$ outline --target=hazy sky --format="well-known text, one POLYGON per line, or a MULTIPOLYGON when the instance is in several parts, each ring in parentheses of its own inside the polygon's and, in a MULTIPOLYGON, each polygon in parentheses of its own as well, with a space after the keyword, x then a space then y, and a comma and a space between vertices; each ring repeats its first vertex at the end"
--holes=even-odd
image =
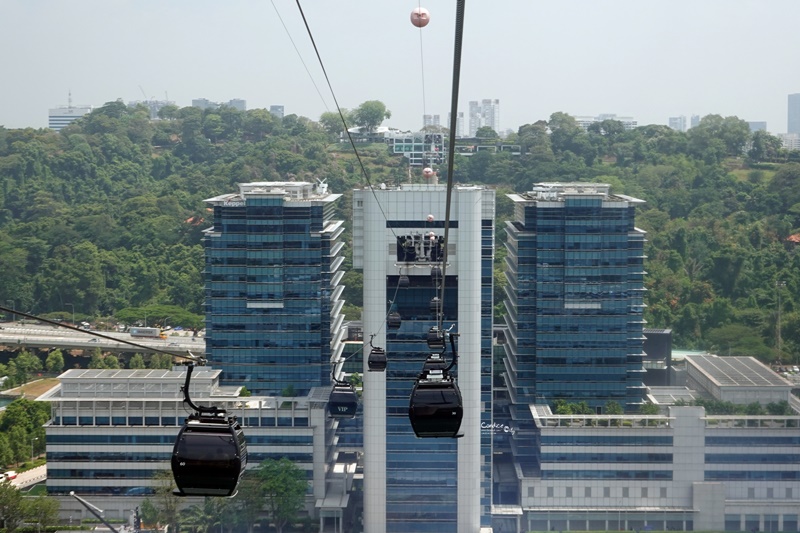
MULTIPOLYGON (((459 109, 466 112, 468 100, 499 99, 501 130, 542 119, 559 110, 574 115, 614 114, 634 117, 641 124, 666 124, 669 116, 715 113, 751 121, 767 121, 769 132, 786 132, 787 94, 800 92, 800 57, 798 46, 799 0, 467 0, 459 109)), ((185 107, 196 97, 218 101, 245 98, 248 109, 284 104, 286 111, 317 120, 322 112, 335 109, 294 0, 0 0, 0 124, 9 128, 46 126, 48 108, 66 105, 70 90, 73 104, 101 105, 112 100, 170 99, 185 107), (290 35, 311 73, 310 77, 294 49, 290 35)), ((440 114, 444 123, 450 108, 455 0, 301 0, 340 105, 352 109, 367 100, 383 100, 394 116, 383 124, 405 129, 420 129, 423 113, 440 114), (420 4, 431 12, 431 23, 421 31, 409 24, 409 12, 420 4)))

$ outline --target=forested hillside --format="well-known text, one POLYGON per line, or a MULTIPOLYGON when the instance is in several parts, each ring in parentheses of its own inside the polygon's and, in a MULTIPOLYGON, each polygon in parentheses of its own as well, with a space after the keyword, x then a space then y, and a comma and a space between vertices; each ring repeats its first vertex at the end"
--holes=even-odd
MULTIPOLYGON (((326 179, 332 191, 345 193, 341 217, 350 223, 350 190, 367 183, 349 145, 339 144, 331 128, 292 114, 279 121, 265 110, 163 108, 161 121, 150 121, 146 110, 111 102, 61 131, 0 129, 0 303, 37 314, 75 312, 86 317, 130 315, 170 304, 202 316, 202 231, 209 226, 204 199, 235 190, 239 181, 326 179)), ((719 353, 755 355, 766 361, 777 359, 778 297, 781 304, 782 361, 795 360, 800 349, 800 319, 796 305, 800 279, 799 245, 789 237, 800 231, 800 164, 780 149, 780 141, 764 132, 750 133, 746 123, 734 117, 708 116, 686 134, 661 126, 645 126, 626 132, 616 120, 596 123, 585 133, 569 115, 555 112, 548 120, 524 125, 507 141, 522 145, 523 155, 481 152, 469 157, 456 156, 455 181, 484 184, 498 188, 498 229, 511 212, 504 193, 525 191, 539 181, 598 181, 612 184, 613 190, 648 201, 638 212, 638 225, 648 231, 647 327, 672 327, 676 346, 712 348, 719 353)), ((384 145, 358 146, 371 182, 393 184, 409 179, 404 159, 390 155, 384 145)), ((359 274, 350 271, 345 278, 350 315, 355 315, 361 300, 359 274)), ((502 233, 498 231, 497 304, 502 293, 502 233)))

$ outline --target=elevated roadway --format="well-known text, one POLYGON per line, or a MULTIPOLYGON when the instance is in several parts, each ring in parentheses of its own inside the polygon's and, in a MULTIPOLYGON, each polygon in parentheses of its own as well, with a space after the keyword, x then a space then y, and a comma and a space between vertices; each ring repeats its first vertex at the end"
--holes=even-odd
POLYGON ((184 354, 190 351, 197 356, 205 353, 205 343, 203 338, 186 335, 169 335, 166 339, 139 337, 133 337, 127 333, 98 331, 101 335, 135 343, 142 348, 138 348, 122 342, 93 336, 89 332, 83 333, 69 329, 46 325, 24 325, 14 322, 0 323, 0 345, 11 347, 57 348, 63 350, 92 350, 99 347, 103 352, 126 352, 149 353, 156 351, 164 351, 176 354, 184 354))

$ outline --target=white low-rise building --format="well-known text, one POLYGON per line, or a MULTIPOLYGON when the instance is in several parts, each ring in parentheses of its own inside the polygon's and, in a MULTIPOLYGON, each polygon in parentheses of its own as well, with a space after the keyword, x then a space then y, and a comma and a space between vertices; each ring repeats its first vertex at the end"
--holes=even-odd
MULTIPOLYGON (((158 471, 169 471, 174 441, 191 409, 184 404, 181 388, 185 384, 186 370, 94 370, 72 369, 60 375, 60 384, 37 399, 52 404, 52 418, 46 425, 48 473, 47 494, 60 498, 62 519, 80 519, 87 511, 68 494, 72 491, 88 498, 104 511, 107 519, 126 519, 158 483, 153 477, 158 471)), ((355 464, 336 464, 336 454, 332 453, 336 422, 327 416, 326 406, 330 387, 313 388, 307 397, 241 397, 241 387, 221 387, 218 382, 221 371, 198 367, 192 375, 190 395, 194 404, 219 406, 237 417, 244 429, 248 445, 248 469, 267 459, 286 457, 308 473, 310 486, 305 507, 310 515, 327 516, 339 523, 348 502, 355 464)), ((186 505, 197 503, 198 498, 185 498, 186 505)))

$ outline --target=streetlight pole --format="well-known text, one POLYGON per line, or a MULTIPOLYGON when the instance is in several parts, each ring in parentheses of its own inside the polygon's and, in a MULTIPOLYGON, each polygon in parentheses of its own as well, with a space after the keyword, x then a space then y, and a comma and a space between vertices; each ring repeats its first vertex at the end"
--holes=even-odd
POLYGON ((776 335, 776 346, 778 354, 778 361, 781 362, 781 350, 782 346, 781 329, 781 294, 782 290, 780 290, 786 286, 786 281, 776 281, 777 303, 777 312, 776 335))
POLYGON ((34 437, 31 441, 31 462, 33 462, 34 458, 34 442, 38 440, 38 438, 34 437))
POLYGON ((70 303, 65 303, 65 305, 70 306, 72 311, 72 324, 74 327, 75 323, 75 311, 74 304, 70 303))

